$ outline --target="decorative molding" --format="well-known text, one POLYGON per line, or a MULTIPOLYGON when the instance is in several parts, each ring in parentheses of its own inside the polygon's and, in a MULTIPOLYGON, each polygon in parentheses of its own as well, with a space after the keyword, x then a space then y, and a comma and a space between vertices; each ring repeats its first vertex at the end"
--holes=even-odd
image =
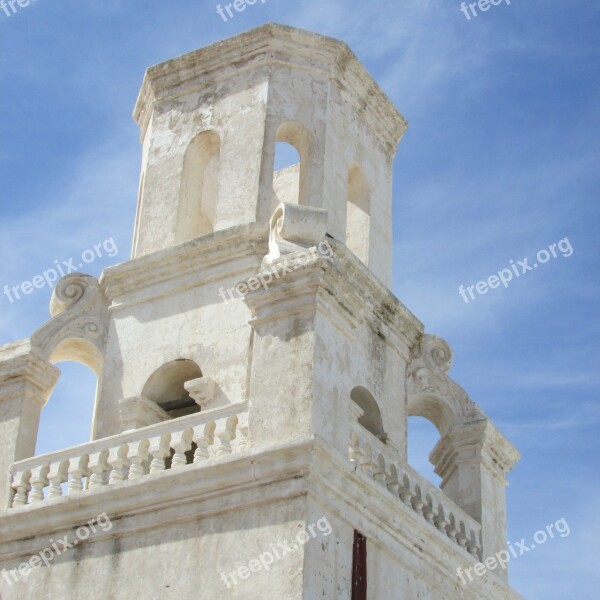
POLYGON ((424 326, 364 264, 342 243, 327 235, 325 240, 328 245, 329 255, 325 256, 315 247, 293 252, 271 263, 268 269, 257 274, 254 279, 269 277, 268 285, 252 289, 244 297, 254 316, 250 324, 255 325, 303 312, 318 312, 330 320, 344 336, 353 337, 352 331, 363 323, 374 329, 404 360, 409 360, 409 350, 422 333, 424 326))
POLYGON ((37 330, 31 338, 32 345, 39 349, 42 356, 51 362, 57 362, 61 360, 75 360, 87 365, 99 375, 102 366, 105 342, 108 329, 108 302, 96 278, 75 272, 64 277, 55 286, 50 304, 51 319, 37 330))
POLYGON ((520 458, 520 454, 512 445, 497 429, 488 418, 478 420, 460 425, 455 427, 437 443, 431 454, 431 460, 436 466, 435 471, 445 482, 451 477, 455 470, 463 465, 476 464, 484 466, 497 480, 506 485, 506 476, 513 468, 520 458))
POLYGON ((100 278, 100 284, 111 303, 109 312, 142 302, 146 303, 168 295, 174 295, 180 291, 222 280, 233 275, 238 276, 240 280, 258 268, 267 248, 267 224, 250 223, 225 229, 210 235, 200 237, 181 244, 142 256, 104 270, 100 278), (198 273, 202 273, 201 280, 198 273), (162 285, 168 282, 168 286, 162 285))
POLYGON ((281 202, 274 211, 269 223, 270 230, 269 237, 269 254, 263 259, 263 268, 284 256, 309 248, 316 246, 324 240, 326 235, 328 210, 281 202))
POLYGON ((269 76, 269 68, 276 66, 312 72, 324 78, 331 79, 341 91, 349 90, 348 98, 378 136, 388 152, 393 155, 408 126, 407 122, 345 43, 335 39, 291 27, 271 23, 151 67, 147 70, 136 103, 133 116, 140 128, 143 141, 154 110, 161 102, 186 95, 231 78, 243 76, 249 71, 263 70, 265 81, 269 76))
POLYGON ((32 345, 30 340, 22 340, 17 342, 0 347, 0 401, 5 401, 17 398, 22 399, 31 398, 43 405, 48 399, 50 394, 60 375, 59 369, 50 364, 40 353, 38 349, 32 345))
POLYGON ((411 359, 407 367, 407 392, 408 416, 422 416, 433 422, 443 436, 453 427, 460 424, 487 418, 479 406, 473 402, 463 388, 448 376, 453 360, 452 352, 448 344, 441 338, 425 334, 420 339, 411 352, 411 359))

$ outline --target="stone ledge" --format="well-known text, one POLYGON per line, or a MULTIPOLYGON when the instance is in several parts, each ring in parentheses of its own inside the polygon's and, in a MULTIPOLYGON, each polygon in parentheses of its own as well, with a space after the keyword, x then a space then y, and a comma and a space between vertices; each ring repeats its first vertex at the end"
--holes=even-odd
POLYGON ((278 497, 291 497, 306 493, 304 482, 315 440, 310 438, 257 451, 209 460, 199 465, 189 465, 182 469, 165 471, 157 475, 149 475, 141 479, 90 490, 79 496, 66 496, 36 504, 0 512, 0 523, 5 541, 0 549, 0 560, 32 552, 42 543, 46 547, 48 540, 35 543, 35 538, 58 531, 68 531, 105 511, 111 520, 118 521, 128 516, 135 519, 125 530, 117 525, 109 532, 111 537, 127 531, 150 528, 195 516, 207 516, 261 502, 270 502, 278 497), (274 496, 266 487, 274 483, 280 484, 280 494, 274 496), (152 512, 151 523, 146 521, 152 512), (27 548, 28 541, 33 543, 31 548, 27 548))
POLYGON ((358 96, 365 99, 363 107, 356 103, 356 108, 361 110, 386 147, 394 152, 407 127, 407 122, 346 44, 339 40, 300 29, 273 23, 270 23, 159 64, 147 69, 132 116, 140 128, 143 140, 155 103, 185 95, 215 81, 240 76, 245 71, 263 68, 267 69, 273 65, 313 71, 332 78, 340 89, 358 90, 358 96))
POLYGON ((60 498, 51 502, 0 513, 0 523, 5 541, 0 550, 0 562, 35 554, 48 545, 48 536, 65 533, 106 511, 113 524, 112 530, 96 533, 88 543, 215 515, 305 495, 355 528, 361 528, 372 543, 393 550, 396 560, 406 563, 409 570, 427 580, 440 595, 452 585, 468 600, 480 600, 484 592, 488 600, 517 600, 523 598, 493 573, 460 590, 454 568, 474 565, 476 561, 464 550, 443 536, 380 485, 355 468, 348 460, 319 439, 311 437, 224 459, 218 459, 177 471, 167 471, 160 475, 90 491, 85 496, 60 498), (152 497, 143 497, 146 490, 152 490, 152 497))
POLYGON ((248 272, 249 266, 255 264, 258 270, 263 256, 267 251, 268 228, 266 224, 253 223, 233 227, 137 258, 104 270, 100 279, 100 283, 107 296, 113 303, 111 310, 118 306, 131 305, 138 301, 148 302, 168 294, 172 295, 196 285, 202 285, 223 279, 232 274, 239 274, 242 279, 248 272), (163 289, 153 290, 148 288, 157 287, 166 282, 170 283, 168 290, 163 289), (232 263, 245 260, 245 263, 232 268, 232 263), (203 273, 203 280, 198 280, 198 273, 203 273))

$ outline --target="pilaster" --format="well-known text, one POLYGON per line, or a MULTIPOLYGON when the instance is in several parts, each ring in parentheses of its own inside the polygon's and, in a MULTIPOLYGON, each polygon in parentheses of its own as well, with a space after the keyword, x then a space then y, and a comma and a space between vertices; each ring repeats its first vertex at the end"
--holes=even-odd
POLYGON ((31 346, 29 340, 25 340, 0 347, 0 440, 2 440, 2 452, 0 456, 0 508, 7 507, 10 501, 11 487, 9 468, 15 462, 33 456, 35 452, 40 414, 60 374, 59 370, 41 357, 31 346))

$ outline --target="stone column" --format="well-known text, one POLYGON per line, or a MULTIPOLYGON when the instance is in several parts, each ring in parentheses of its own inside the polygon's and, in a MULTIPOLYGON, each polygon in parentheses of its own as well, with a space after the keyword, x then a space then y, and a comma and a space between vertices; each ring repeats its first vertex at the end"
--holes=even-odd
POLYGON ((32 348, 29 339, 0 347, 0 440, 2 440, 2 451, 0 455, 0 510, 8 506, 12 495, 9 469, 14 462, 33 456, 35 452, 40 414, 60 374, 59 370, 44 359, 32 348))
MULTIPOLYGON (((482 419, 453 427, 438 443, 431 453, 430 460, 435 466, 435 472, 443 479, 441 487, 449 497, 482 525, 482 546, 484 559, 506 549, 506 475, 513 467, 520 457, 519 453, 498 431, 488 419, 482 419)), ((507 571, 497 571, 504 579, 508 576, 507 571)))

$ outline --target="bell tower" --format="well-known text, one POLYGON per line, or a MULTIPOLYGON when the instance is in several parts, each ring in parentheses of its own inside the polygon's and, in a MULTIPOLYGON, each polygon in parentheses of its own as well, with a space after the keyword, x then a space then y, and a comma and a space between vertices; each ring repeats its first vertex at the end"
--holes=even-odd
POLYGON ((14 600, 83 597, 93 600, 243 598, 377 600, 400 598, 517 600, 504 567, 488 568, 488 558, 506 554, 506 476, 520 456, 449 374, 453 353, 446 342, 432 335, 389 289, 392 270, 392 160, 407 123, 344 43, 308 32, 270 24, 148 69, 134 112, 142 134, 142 167, 132 259, 106 269, 99 279, 76 272, 57 283, 51 302, 51 318, 29 338, 0 348, 0 531, 0 594, 14 600), (54 363, 73 359, 89 366, 99 376, 90 442, 35 457, 39 416, 60 374, 54 363), (407 419, 418 414, 436 425, 441 438, 429 456, 443 480, 439 489, 414 470, 407 461, 407 419), (276 143, 293 145, 300 163, 275 170, 276 143), (47 550, 58 539, 68 541, 64 553, 47 550))
POLYGON ((343 242, 387 285, 391 284, 392 233, 391 228, 391 179, 393 158, 407 123, 360 65, 346 44, 320 36, 310 36, 279 25, 268 25, 148 69, 133 115, 141 128, 143 147, 142 175, 134 240, 134 258, 230 227, 254 222, 266 224, 279 201, 328 210, 327 231, 335 238, 343 242), (274 171, 275 142, 287 142, 296 148, 301 162, 284 173, 274 171))

